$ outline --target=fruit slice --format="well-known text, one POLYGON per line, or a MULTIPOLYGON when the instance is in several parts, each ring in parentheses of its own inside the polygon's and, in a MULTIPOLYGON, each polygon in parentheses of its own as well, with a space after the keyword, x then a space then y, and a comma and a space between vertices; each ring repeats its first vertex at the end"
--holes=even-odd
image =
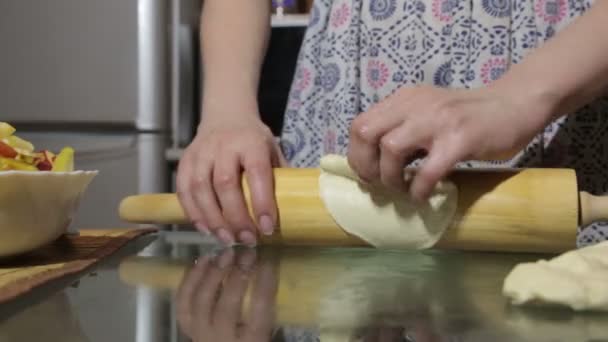
POLYGON ((5 122, 0 122, 0 139, 2 139, 10 136, 15 132, 15 128, 9 124, 5 122))
POLYGON ((35 166, 19 161, 13 159, 0 157, 0 167, 4 170, 11 170, 32 171, 38 171, 38 170, 35 166))
POLYGON ((14 159, 16 160, 27 163, 33 165, 35 165, 36 156, 35 153, 21 154, 21 153, 14 159))
POLYGON ((15 135, 13 135, 4 139, 4 142, 20 152, 31 152, 35 149, 34 148, 33 144, 15 135))
POLYGON ((0 142, 0 157, 13 158, 17 157, 17 153, 14 148, 13 148, 7 144, 1 141, 0 142))
POLYGON ((64 147, 56 157, 53 163, 52 171, 57 172, 66 172, 73 171, 74 167, 74 152, 73 148, 69 147, 64 147))

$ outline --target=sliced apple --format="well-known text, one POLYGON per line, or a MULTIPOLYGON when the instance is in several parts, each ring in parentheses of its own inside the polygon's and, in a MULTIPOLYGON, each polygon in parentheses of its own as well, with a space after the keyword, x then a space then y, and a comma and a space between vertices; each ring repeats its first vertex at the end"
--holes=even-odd
POLYGON ((6 138, 10 136, 15 132, 15 128, 9 124, 5 122, 0 122, 0 139, 6 138))
POLYGON ((11 136, 4 138, 3 141, 12 147, 16 150, 21 153, 25 153, 32 152, 34 151, 34 147, 33 144, 15 135, 11 135, 11 136))
POLYGON ((34 153, 26 154, 22 154, 20 153, 15 159, 19 161, 23 162, 33 165, 37 164, 36 163, 36 157, 34 153))
POLYGON ((31 171, 38 171, 38 170, 35 166, 13 159, 0 157, 0 166, 4 168, 6 170, 10 170, 31 171))
POLYGON ((74 149, 70 147, 64 147, 60 152, 55 158, 53 162, 52 171, 57 172, 69 172, 74 170, 74 149))

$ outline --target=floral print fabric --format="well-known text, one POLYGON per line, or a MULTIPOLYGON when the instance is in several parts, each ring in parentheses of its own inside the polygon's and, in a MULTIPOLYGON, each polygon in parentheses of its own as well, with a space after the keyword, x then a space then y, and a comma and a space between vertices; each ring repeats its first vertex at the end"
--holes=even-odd
MULTIPOLYGON (((442 87, 470 89, 486 85, 499 78, 512 64, 521 62, 523 58, 585 12, 593 4, 590 0, 316 0, 312 10, 310 22, 300 53, 297 67, 286 110, 281 146, 287 158, 296 167, 316 166, 321 156, 330 153, 345 154, 348 141, 349 126, 354 117, 401 87, 422 84, 431 84, 442 87)), ((461 163, 459 167, 501 166, 508 167, 569 167, 577 170, 580 188, 596 194, 605 194, 608 188, 608 100, 600 99, 577 112, 553 123, 512 160, 506 162, 472 161, 461 163)), ((600 223, 580 230, 578 240, 580 246, 608 239, 608 226, 600 223)))

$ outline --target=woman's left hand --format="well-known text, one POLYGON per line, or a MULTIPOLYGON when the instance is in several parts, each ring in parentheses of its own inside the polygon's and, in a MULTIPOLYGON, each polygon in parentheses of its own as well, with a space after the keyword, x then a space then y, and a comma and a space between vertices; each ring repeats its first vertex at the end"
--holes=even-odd
POLYGON ((409 186, 410 195, 416 200, 426 200, 438 181, 446 176, 456 163, 467 160, 503 159, 512 156, 528 144, 539 131, 543 129, 551 118, 552 106, 550 101, 542 100, 521 93, 521 89, 512 90, 490 86, 473 90, 439 88, 430 86, 403 87, 356 118, 351 125, 348 159, 351 166, 363 180, 370 182, 379 181, 389 188, 406 189, 403 168, 422 152, 426 156, 409 186))

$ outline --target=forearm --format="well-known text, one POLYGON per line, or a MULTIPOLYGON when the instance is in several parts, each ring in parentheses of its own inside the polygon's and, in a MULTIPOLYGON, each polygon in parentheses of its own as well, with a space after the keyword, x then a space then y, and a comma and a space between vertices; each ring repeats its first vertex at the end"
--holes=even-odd
MULTIPOLYGON (((234 104, 254 110, 232 111, 234 114, 243 115, 257 113, 257 90, 261 68, 270 32, 270 2, 262 0, 205 0, 201 18, 201 40, 203 71, 203 110, 210 108, 221 108, 234 104)), ((227 115, 230 111, 216 110, 206 112, 218 112, 218 115, 227 115)))
POLYGON ((591 101, 597 96, 605 94, 608 82, 608 1, 599 0, 589 11, 524 59, 520 64, 515 65, 499 81, 495 82, 497 88, 510 89, 518 98, 547 103, 550 113, 545 122, 572 112, 591 101))

